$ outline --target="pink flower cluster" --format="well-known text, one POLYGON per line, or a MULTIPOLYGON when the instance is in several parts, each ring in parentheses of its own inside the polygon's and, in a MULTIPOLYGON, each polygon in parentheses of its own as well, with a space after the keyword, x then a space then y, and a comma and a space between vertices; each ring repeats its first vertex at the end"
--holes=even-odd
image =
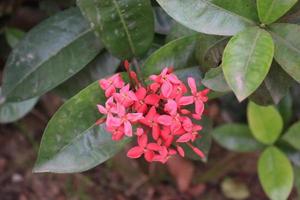
POLYGON ((111 133, 113 140, 120 140, 125 136, 130 137, 137 136, 137 145, 133 147, 127 152, 127 156, 131 158, 138 158, 142 156, 149 162, 156 161, 165 163, 170 156, 177 154, 184 157, 185 153, 182 144, 186 144, 198 155, 202 158, 205 157, 204 153, 192 144, 199 136, 198 132, 203 128, 192 121, 200 120, 204 110, 204 103, 208 100, 207 95, 210 90, 197 91, 195 79, 189 76, 188 81, 189 91, 182 81, 180 81, 170 68, 166 68, 158 75, 153 75, 149 77, 151 83, 147 86, 143 86, 134 72, 129 69, 129 63, 125 61, 125 68, 127 69, 130 79, 130 84, 126 84, 119 73, 107 79, 103 79, 99 81, 100 86, 105 92, 107 99, 105 106, 97 104, 99 112, 106 117, 99 120, 98 124, 105 122, 107 131, 111 133), (186 106, 193 106, 191 111, 186 108, 186 106))

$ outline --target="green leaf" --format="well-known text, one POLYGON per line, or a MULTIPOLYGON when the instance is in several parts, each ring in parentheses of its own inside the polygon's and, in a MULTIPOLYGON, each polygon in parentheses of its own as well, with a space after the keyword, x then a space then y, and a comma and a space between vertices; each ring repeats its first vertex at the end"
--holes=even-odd
POLYGON ((261 155, 259 159, 258 166, 258 173, 260 181, 265 192, 269 197, 270 199, 275 200, 286 200, 289 195, 292 189, 293 185, 293 171, 292 166, 289 160, 278 148, 271 146, 266 149, 261 155))
POLYGON ((262 144, 256 141, 247 125, 241 124, 227 124, 216 128, 212 131, 212 135, 216 142, 222 146, 223 147, 229 150, 239 152, 250 152, 258 150, 262 150, 263 146, 262 144))
POLYGON ((222 92, 227 92, 231 91, 231 90, 227 84, 227 81, 226 83, 223 73, 222 68, 220 65, 219 67, 210 69, 205 75, 205 76, 202 82, 206 87, 212 89, 213 91, 222 92))
POLYGON ((280 114, 282 117, 285 125, 289 124, 290 121, 292 117, 293 113, 293 102, 292 97, 290 93, 288 93, 279 103, 277 106, 277 108, 280 113, 280 114))
POLYGON ((294 183, 298 193, 298 197, 300 194, 300 167, 298 167, 294 166, 294 173, 295 179, 294 183))
POLYGON ((197 46, 196 55, 196 57, 202 70, 207 71, 211 68, 219 66, 222 60, 222 55, 225 47, 228 41, 228 37, 210 35, 206 35, 202 34, 199 38, 197 46))
POLYGON ((278 104, 283 97, 286 96, 293 82, 293 81, 287 73, 275 62, 274 61, 269 72, 264 82, 265 85, 275 104, 278 104))
POLYGON ((257 5, 259 17, 261 22, 265 24, 270 24, 274 22, 281 17, 289 10, 294 6, 297 1, 298 0, 257 0, 257 5))
POLYGON ((53 90, 62 97, 66 99, 67 99, 73 96, 93 82, 114 73, 119 65, 120 64, 120 60, 114 57, 109 53, 108 52, 104 52, 99 55, 81 71, 53 90))
POLYGON ((172 27, 170 33, 167 35, 166 42, 170 42, 170 41, 178 39, 185 36, 189 36, 199 34, 199 33, 184 26, 179 23, 175 22, 172 27))
POLYGON ((269 92, 269 91, 264 83, 262 84, 261 84, 257 90, 249 96, 249 100, 250 100, 257 104, 257 105, 264 106, 273 105, 274 103, 274 102, 269 92))
POLYGON ((229 42, 226 47, 223 54, 223 61, 222 65, 225 78, 228 84, 234 92, 240 102, 246 98, 258 88, 263 81, 267 74, 270 68, 272 62, 274 51, 274 46, 272 38, 270 34, 264 30, 257 27, 252 27, 254 28, 249 28, 233 37, 229 42))
POLYGON ((78 9, 72 8, 55 15, 44 21, 30 31, 11 53, 7 61, 3 79, 3 95, 10 101, 19 101, 39 96, 52 89, 79 71, 86 65, 100 52, 101 46, 98 42, 87 22, 83 17, 78 9))
POLYGON ((256 10, 251 7, 245 7, 245 0, 233 0, 229 1, 219 0, 189 0, 185 1, 179 0, 156 0, 166 12, 173 18, 180 23, 196 31, 208 34, 223 35, 233 35, 241 31, 249 26, 253 26, 255 23, 251 20, 241 15, 237 14, 237 11, 246 10, 251 9, 255 14, 256 10))
POLYGON ((274 55, 275 59, 288 74, 298 82, 300 83, 300 39, 299 37, 300 27, 299 25, 289 24, 285 24, 281 23, 283 24, 275 24, 270 27, 271 29, 271 33, 275 42, 275 53, 274 55))
POLYGON ((152 8, 149 0, 77 0, 77 4, 80 8, 82 12, 90 21, 92 26, 95 27, 96 32, 100 37, 106 48, 114 55, 122 59, 127 59, 136 56, 141 56, 150 48, 154 34, 154 18, 152 8))
POLYGON ((277 140, 280 135, 283 128, 283 122, 282 118, 279 113, 274 106, 260 106, 252 102, 249 102, 247 110, 248 124, 249 122, 250 129, 257 140, 265 144, 272 144, 277 140))
POLYGON ((160 73, 161 70, 166 67, 173 67, 174 69, 178 69, 190 66, 192 66, 196 63, 194 54, 195 50, 196 43, 198 38, 198 36, 194 35, 192 36, 186 36, 168 43, 156 51, 146 60, 144 65, 142 68, 142 72, 144 76, 144 77, 148 77, 149 75, 154 74, 160 73))
POLYGON ((100 88, 98 82, 96 81, 66 102, 56 113, 49 122, 43 135, 37 160, 33 172, 45 172, 68 173, 85 171, 107 160, 120 150, 128 140, 123 140, 119 142, 113 141, 111 139, 111 134, 105 131, 104 125, 98 126, 94 123, 101 117, 95 105, 105 103, 105 97, 103 92, 100 88))
POLYGON ((299 150, 300 150, 300 122, 296 122, 298 123, 293 124, 284 135, 282 138, 283 140, 287 142, 293 147, 299 150))
MULTIPOLYGON (((20 102, 13 103, 15 102, 10 103, 8 102, 0 104, 0 123, 10 123, 18 120, 25 116, 28 112, 30 112, 37 102, 38 100, 38 98, 35 98, 20 102)), ((0 95, 1 93, 1 87, 0 89, 0 95)))
POLYGON ((24 36, 25 34, 25 32, 19 29, 15 28, 5 28, 5 34, 6 40, 12 49, 13 48, 14 48, 24 36))

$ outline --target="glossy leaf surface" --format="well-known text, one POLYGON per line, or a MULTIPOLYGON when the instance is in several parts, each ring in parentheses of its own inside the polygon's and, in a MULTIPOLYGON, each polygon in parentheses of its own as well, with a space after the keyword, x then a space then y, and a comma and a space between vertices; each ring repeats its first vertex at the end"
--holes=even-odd
POLYGON ((217 141, 218 145, 219 144, 226 149, 238 152, 249 152, 259 150, 263 148, 263 145, 256 140, 251 133, 251 132, 248 126, 243 124, 227 124, 216 128, 212 131, 213 138, 217 141))
POLYGON ((107 49, 114 55, 122 59, 127 59, 136 56, 141 56, 146 52, 151 45, 154 34, 154 20, 153 11, 149 0, 77 0, 77 4, 80 8, 82 12, 87 18, 91 22, 91 26, 95 28, 97 34, 101 39, 107 49))
POLYGON ((78 9, 74 8, 62 12, 47 19, 27 33, 24 38, 11 53, 7 61, 3 77, 3 94, 9 101, 20 101, 41 95, 55 87, 79 71, 93 59, 100 51, 102 47, 89 26, 88 22, 83 17, 78 9))
POLYGON ((247 110, 247 114, 249 126, 251 131, 256 139, 261 142, 265 144, 272 144, 277 140, 280 135, 283 128, 283 122, 282 118, 279 113, 274 106, 260 106, 252 102, 249 102, 247 110))
POLYGON ((99 87, 98 82, 95 82, 67 101, 56 113, 49 122, 43 136, 41 143, 37 161, 34 168, 33 172, 45 172, 68 173, 79 172, 87 170, 107 160, 120 150, 127 141, 128 140, 124 140, 117 142, 111 140, 111 134, 105 131, 104 126, 95 125, 95 123, 101 116, 98 111, 96 105, 99 103, 104 103, 105 99, 103 91, 99 87))
POLYGON ((293 171, 291 164, 287 157, 276 147, 271 146, 266 149, 261 155, 259 159, 258 166, 258 173, 260 181, 264 190, 271 200, 282 200, 287 199, 292 189, 294 180, 293 171))
POLYGON ((257 5, 259 17, 261 22, 265 24, 270 24, 274 22, 282 16, 289 10, 294 6, 297 1, 298 0, 257 0, 257 5))
POLYGON ((225 78, 231 89, 233 90, 239 101, 241 101, 248 97, 252 93, 258 88, 263 81, 267 74, 270 68, 273 58, 274 50, 274 46, 272 38, 270 34, 264 30, 256 27, 254 28, 249 28, 233 37, 229 42, 226 47, 223 54, 223 61, 222 65, 225 78))
POLYGON ((271 32, 275 42, 275 53, 274 55, 275 59, 288 74, 292 77, 298 82, 300 82, 300 39, 299 35, 300 31, 300 25, 290 24, 275 24, 271 26, 271 32))
MULTIPOLYGON (((244 16, 237 14, 240 10, 245 9, 244 14, 246 9, 251 9, 252 13, 256 13, 256 9, 252 6, 246 7, 245 5, 245 1, 236 0, 232 1, 208 0, 184 0, 186 1, 178 0, 156 0, 166 12, 173 18, 180 23, 196 31, 208 34, 223 35, 233 35, 241 31, 249 26, 253 26, 255 23, 251 20, 244 16)), ((253 2, 250 2, 253 6, 253 2)))

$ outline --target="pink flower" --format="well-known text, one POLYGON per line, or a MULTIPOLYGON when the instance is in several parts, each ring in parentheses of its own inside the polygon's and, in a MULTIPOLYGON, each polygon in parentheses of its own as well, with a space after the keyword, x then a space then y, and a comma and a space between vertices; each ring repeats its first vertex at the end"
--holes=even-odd
POLYGON ((130 90, 130 87, 128 83, 127 85, 120 89, 120 93, 114 93, 113 96, 116 100, 119 103, 125 106, 126 107, 130 106, 131 105, 136 101, 138 100, 136 96, 133 91, 130 90))
POLYGON ((116 88, 122 88, 124 84, 124 83, 120 75, 121 74, 116 74, 106 79, 101 79, 99 82, 100 87, 105 91, 105 95, 106 97, 110 97, 114 92, 115 94, 116 88))
POLYGON ((176 75, 172 74, 168 74, 168 68, 165 68, 161 73, 160 75, 154 75, 150 76, 151 81, 152 79, 156 84, 161 84, 161 91, 163 96, 165 97, 169 97, 171 94, 173 90, 173 84, 180 84, 181 82, 177 77, 176 75))
POLYGON ((181 143, 186 143, 190 141, 193 142, 195 141, 199 134, 198 133, 201 129, 202 131, 202 126, 191 123, 193 122, 188 118, 186 118, 183 122, 183 127, 185 131, 187 131, 188 132, 184 134, 179 137, 176 141, 176 142, 181 143))
POLYGON ((157 113, 156 108, 153 106, 152 106, 147 114, 144 118, 140 120, 141 123, 151 128, 152 130, 152 137, 155 139, 153 140, 157 140, 160 134, 160 128, 157 121, 159 116, 157 113))
POLYGON ((159 162, 164 163, 173 155, 178 154, 183 157, 186 156, 181 144, 187 144, 199 157, 204 158, 205 154, 199 149, 193 145, 196 139, 200 139, 198 132, 202 130, 202 126, 193 123, 192 118, 200 120, 203 113, 204 104, 207 100, 207 94, 210 90, 197 91, 195 80, 192 78, 188 78, 188 82, 192 95, 187 95, 187 89, 184 83, 173 73, 171 69, 166 68, 158 75, 149 76, 152 83, 146 87, 139 80, 136 73, 130 69, 130 63, 125 61, 125 66, 131 83, 126 85, 119 74, 117 74, 107 79, 103 79, 99 81, 100 86, 105 92, 107 99, 105 106, 101 105, 97 105, 99 112, 104 116, 96 121, 96 124, 106 123, 106 130, 112 134, 112 140, 121 140, 125 136, 130 137, 137 136, 137 145, 133 147, 127 152, 127 156, 131 158, 139 158, 142 156, 149 162, 159 162), (191 112, 188 106, 195 106, 195 111, 191 112))
POLYGON ((138 113, 139 112, 144 114, 148 107, 147 105, 149 105, 156 106, 158 103, 160 99, 158 95, 156 94, 151 94, 147 95, 147 92, 145 88, 143 87, 139 87, 135 94, 137 98, 137 101, 136 101, 134 106, 138 113))
POLYGON ((129 137, 133 136, 132 135, 132 123, 137 121, 143 119, 143 114, 141 113, 126 113, 125 107, 122 105, 118 103, 117 106, 118 117, 112 117, 113 119, 114 124, 109 124, 109 126, 113 126, 116 127, 120 126, 124 126, 124 134, 129 137))
POLYGON ((151 162, 153 159, 155 155, 155 151, 159 151, 161 148, 162 147, 155 143, 149 143, 148 145, 148 138, 146 134, 144 134, 138 137, 138 146, 133 147, 127 152, 127 156, 130 158, 138 158, 142 156, 144 153, 144 158, 149 162, 151 162))
POLYGON ((197 91, 195 80, 194 78, 189 77, 188 80, 188 84, 191 90, 191 92, 194 98, 195 108, 195 113, 198 115, 202 115, 204 108, 204 101, 205 103, 208 99, 207 96, 206 96, 209 91, 208 89, 198 92, 197 91))

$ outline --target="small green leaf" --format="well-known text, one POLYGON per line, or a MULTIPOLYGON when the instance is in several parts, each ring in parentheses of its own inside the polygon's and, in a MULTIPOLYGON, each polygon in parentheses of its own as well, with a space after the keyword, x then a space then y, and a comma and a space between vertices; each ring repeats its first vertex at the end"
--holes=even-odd
POLYGON ((278 148, 271 146, 266 149, 261 155, 259 159, 258 166, 258 173, 260 181, 265 192, 269 197, 270 199, 275 200, 283 200, 287 199, 292 189, 293 185, 294 178, 292 166, 288 159, 278 148))
POLYGON ((270 27, 271 29, 271 33, 275 42, 275 53, 274 55, 275 59, 288 74, 298 82, 300 83, 300 39, 299 35, 300 31, 300 25, 290 24, 285 24, 281 23, 283 24, 275 24, 270 27))
POLYGON ((5 34, 6 40, 12 49, 13 48, 14 48, 24 36, 25 34, 25 32, 19 29, 15 28, 5 28, 5 34))
POLYGON ((108 52, 104 52, 99 55, 81 71, 53 90, 62 97, 66 99, 67 99, 73 96, 93 82, 114 73, 120 63, 120 60, 114 57, 109 53, 108 52))
POLYGON ((257 0, 257 5, 259 17, 261 22, 265 24, 270 24, 274 22, 281 17, 289 10, 294 6, 297 1, 298 0, 257 0))
MULTIPOLYGON (((38 100, 38 98, 34 98, 25 101, 19 102, 11 102, 13 103, 8 102, 4 102, 1 104, 0 102, 0 123, 10 123, 18 120, 25 116, 28 112, 30 112, 37 102, 38 100)), ((1 95, 1 87, 0 89, 0 97, 1 95)))
POLYGON ((190 66, 192 66, 196 63, 195 60, 194 51, 195 53, 195 48, 198 36, 192 35, 194 36, 186 36, 168 43, 156 51, 146 60, 144 65, 142 68, 142 72, 145 78, 152 74, 160 73, 160 71, 166 67, 173 67, 174 69, 178 69, 190 66))
POLYGON ((66 102, 56 113, 49 122, 43 135, 37 160, 33 172, 44 172, 67 173, 79 172, 87 170, 107 160, 119 151, 128 141, 127 139, 117 142, 111 140, 111 134, 107 133, 103 125, 99 126, 94 124, 101 116, 95 106, 100 103, 105 104, 105 98, 103 92, 99 86, 98 81, 96 81, 66 102))
POLYGON ((141 56, 150 48, 154 34, 154 18, 150 0, 77 0, 77 4, 80 8, 82 12, 87 18, 91 22, 91 26, 95 27, 96 32, 99 36, 107 49, 114 55, 122 59, 127 59, 136 56, 141 56))
POLYGON ((222 65, 225 78, 228 84, 234 92, 240 102, 246 98, 258 88, 263 81, 267 74, 270 68, 272 62, 274 51, 274 46, 272 38, 270 34, 264 30, 256 27, 252 27, 254 28, 249 28, 233 37, 229 42, 226 47, 223 54, 223 61, 222 65))
POLYGON ((250 9, 252 13, 256 13, 255 7, 248 6, 247 8, 245 5, 245 0, 229 0, 231 1, 217 0, 212 1, 204 0, 188 0, 184 1, 180 0, 156 0, 166 12, 173 18, 180 23, 187 27, 196 31, 208 34, 223 35, 233 35, 241 31, 247 27, 255 24, 252 20, 248 18, 238 14, 239 11, 244 10, 243 14, 244 13, 249 13, 244 11, 250 9))
POLYGON ((283 140, 287 142, 293 147, 299 150, 300 150, 300 122, 296 122, 298 123, 293 124, 284 135, 283 138, 283 140))
POLYGON ((219 67, 210 69, 205 75, 205 76, 202 82, 206 87, 212 89, 213 91, 222 92, 227 92, 231 91, 231 90, 227 84, 227 81, 226 83, 223 73, 222 68, 220 65, 219 67))
POLYGON ((279 113, 274 106, 260 106, 252 102, 249 102, 247 110, 248 124, 249 122, 250 129, 257 140, 265 144, 272 144, 277 140, 280 135, 283 128, 283 122, 282 118, 279 113))
POLYGON ((212 132, 213 137, 217 142, 219 144, 226 149, 238 152, 250 152, 262 149, 264 145, 256 141, 247 125, 241 124, 228 124, 215 128, 212 132))
POLYGON ((47 19, 27 33, 24 38, 11 53, 7 61, 3 77, 3 95, 10 101, 20 101, 41 95, 52 89, 79 71, 91 61, 100 51, 102 47, 97 40, 87 22, 80 13, 79 9, 71 8, 47 19))

